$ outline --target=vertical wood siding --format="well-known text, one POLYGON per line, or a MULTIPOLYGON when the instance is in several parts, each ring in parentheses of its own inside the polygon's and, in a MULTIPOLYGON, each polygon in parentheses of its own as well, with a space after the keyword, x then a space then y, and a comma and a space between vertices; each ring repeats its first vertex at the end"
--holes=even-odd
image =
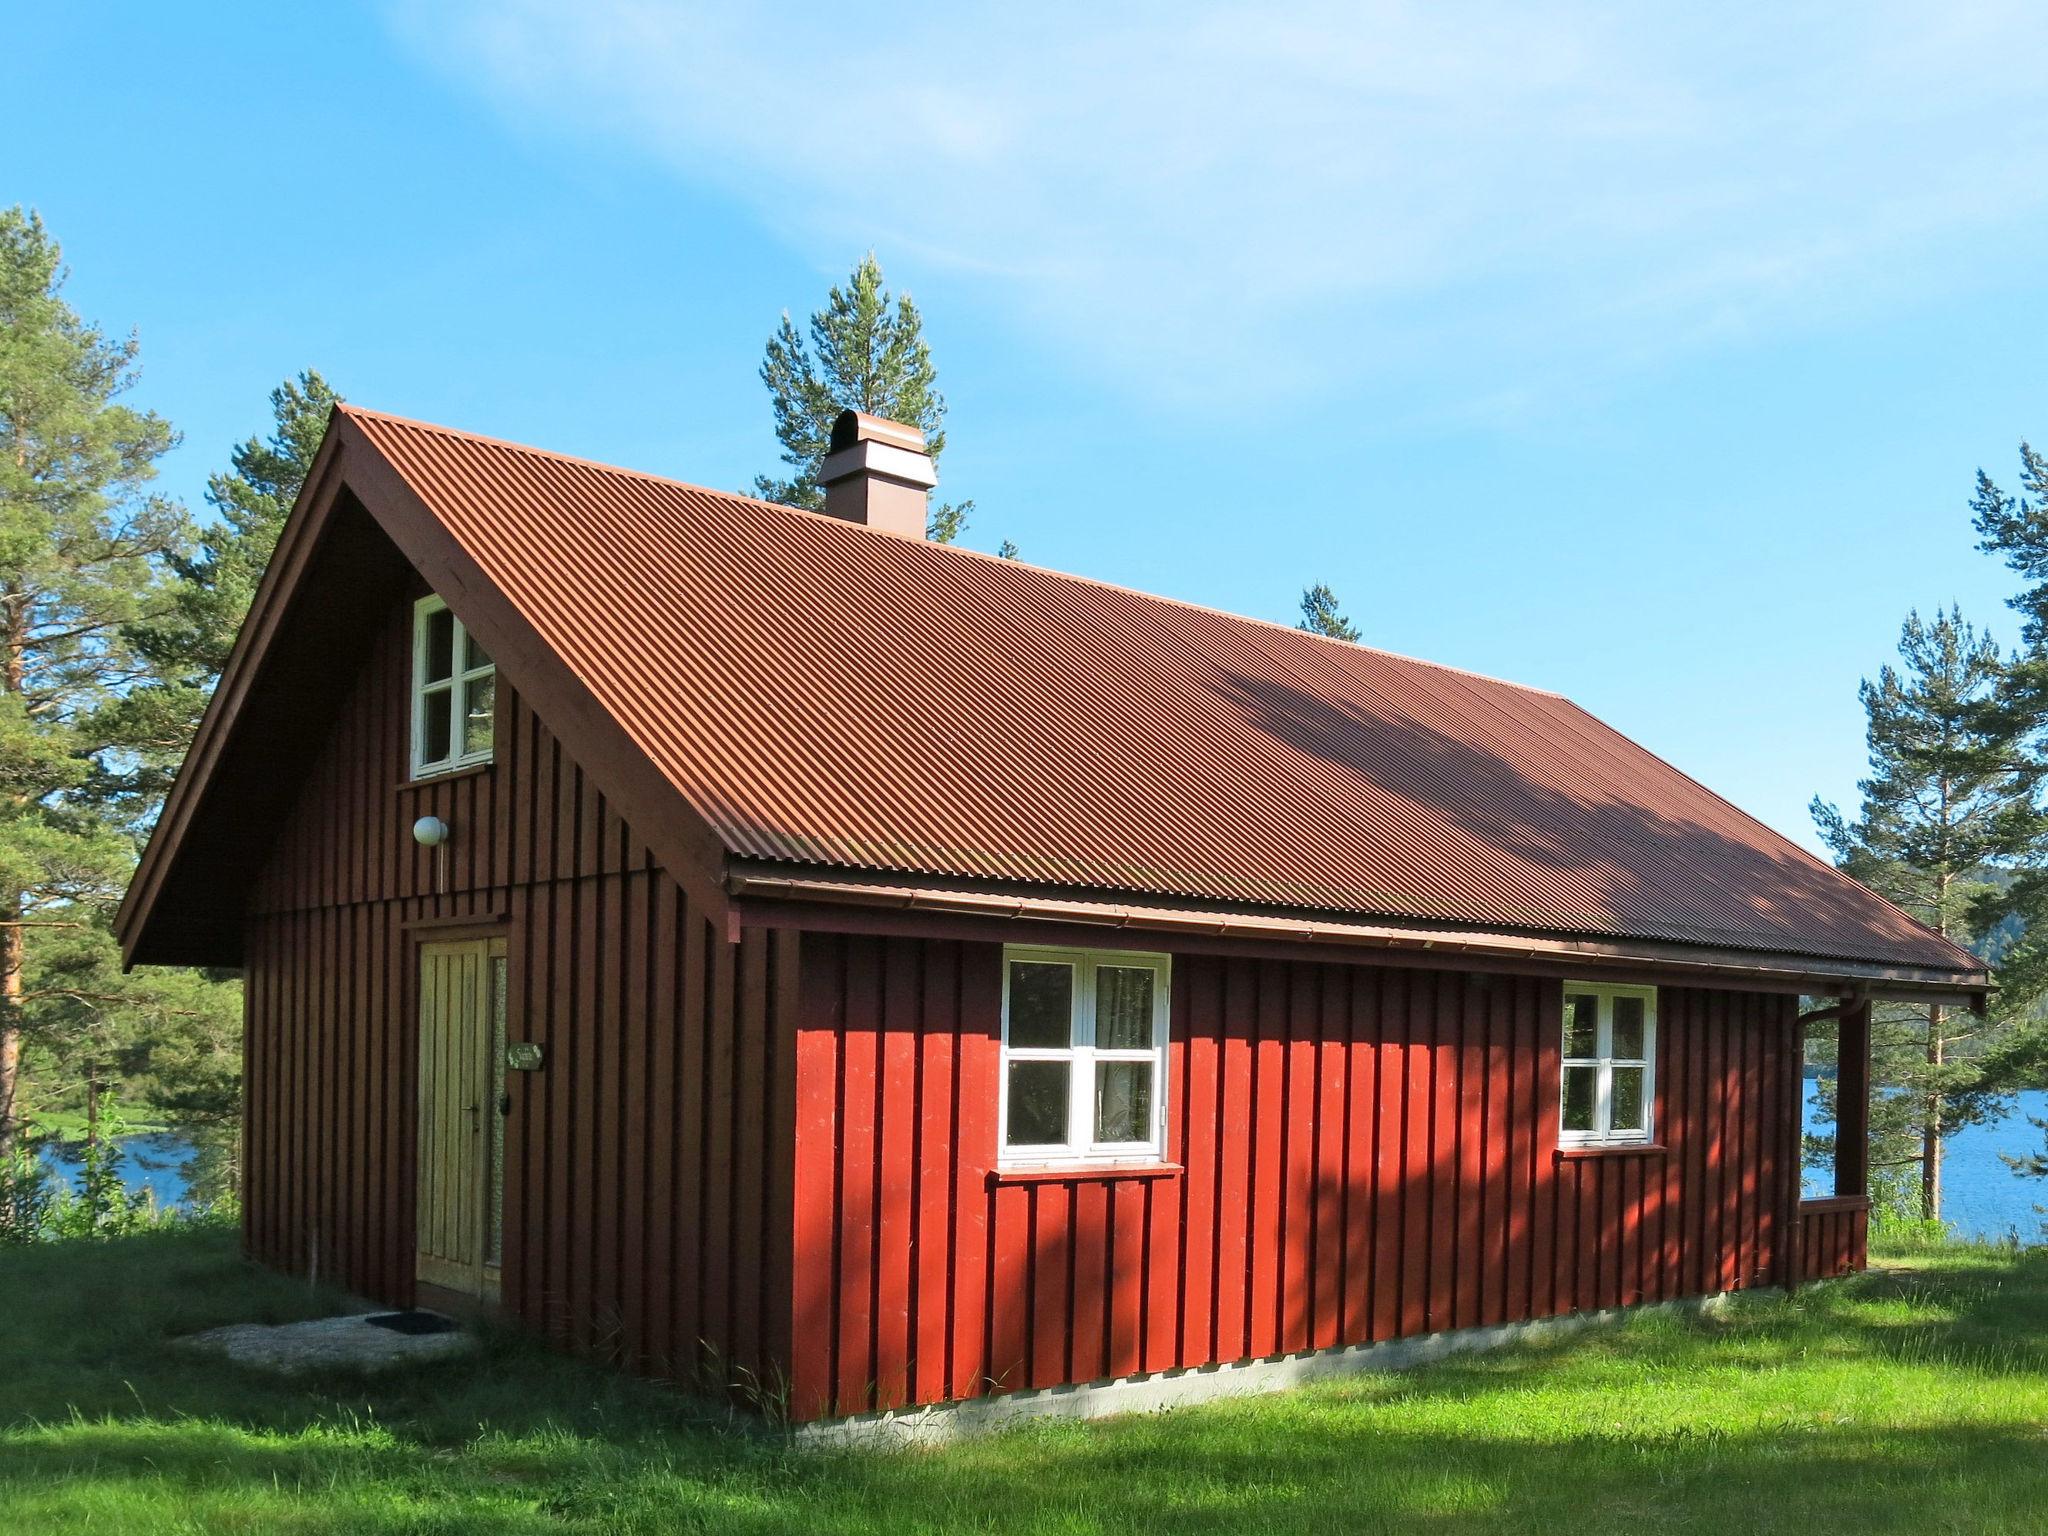
POLYGON ((1180 954, 1174 960, 1168 1154, 1180 1174, 994 1181, 1001 950, 992 944, 813 934, 805 936, 795 1050, 795 1280, 791 1298, 791 1413, 800 1418, 859 1412, 1753 1286, 1772 1278, 1787 1153, 1797 998, 1666 988, 1660 992, 1656 1121, 1662 1153, 1558 1157, 1559 986, 1554 980, 1180 954))
POLYGON ((1867 1267, 1869 1199, 1851 1196, 1819 1199, 1803 1202, 1800 1208, 1801 1278, 1811 1280, 1834 1278, 1862 1271, 1867 1267))
POLYGON ((413 924, 501 918, 509 949, 509 1036, 543 1045, 544 1070, 508 1074, 512 1107, 506 1123, 504 1309, 557 1338, 653 1373, 712 1377, 716 1384, 771 1380, 786 1352, 789 1166, 795 935, 750 932, 728 944, 623 822, 565 747, 500 678, 497 763, 485 771, 405 787, 410 608, 401 604, 339 707, 336 727, 254 889, 246 959, 246 1246, 253 1256, 295 1273, 313 1270, 393 1305, 413 1297, 417 1051, 414 946, 445 931, 413 924), (431 813, 455 829, 444 864, 410 837, 413 820, 431 813))

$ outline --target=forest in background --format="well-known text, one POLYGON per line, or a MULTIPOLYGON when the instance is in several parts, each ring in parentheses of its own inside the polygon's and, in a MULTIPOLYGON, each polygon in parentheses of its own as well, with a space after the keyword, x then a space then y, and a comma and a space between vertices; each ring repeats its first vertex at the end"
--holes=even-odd
POLYGON ((122 972, 110 923, 166 789, 179 765, 320 438, 334 393, 311 371, 272 392, 270 433, 237 445, 206 487, 210 516, 199 517, 154 489, 159 462, 180 440, 169 421, 127 403, 141 367, 137 335, 109 334, 66 303, 61 248, 32 211, 0 210, 0 1175, 8 1178, 0 1229, 26 1227, 18 1212, 35 1201, 37 1139, 100 1135, 126 1122, 175 1126, 198 1151, 187 1177, 202 1200, 233 1190, 240 1075, 240 985, 231 975, 194 971, 122 972))
MULTIPOLYGON (((169 421, 127 403, 141 367, 137 334, 110 334, 70 309, 60 246, 33 211, 0 210, 0 950, 0 1239, 28 1230, 24 1201, 39 1143, 164 1126, 198 1150, 187 1174, 199 1199, 231 1198, 238 1179, 241 995, 233 973, 120 969, 110 919, 203 712, 339 396, 317 370, 302 370, 272 390, 263 429, 228 450, 196 513, 155 491, 158 462, 180 441, 169 421)), ((1995 966, 2001 990, 1986 1017, 1946 1008, 1881 1007, 1874 1032, 1873 1180, 1887 1210, 1939 1219, 1942 1147, 1957 1130, 2009 1113, 2013 1092, 2048 1078, 2048 740, 2048 463, 2023 442, 2014 493, 1979 471, 1968 511, 1980 548, 2014 572, 2020 639, 2007 649, 1953 608, 1905 618, 1898 657, 1862 685, 1870 767, 1853 814, 1815 800, 1816 826, 1841 867, 1995 966)), ((833 417, 848 407, 920 426, 935 458, 944 450, 946 406, 914 302, 889 290, 871 252, 801 328, 785 312, 761 363, 785 469, 756 480, 754 495, 813 508, 833 417)), ((1364 638, 1327 584, 1302 590, 1300 627, 1348 642, 1364 638)), ((966 527, 974 502, 934 507, 929 536, 949 542, 966 527)), ((2047 1150, 2016 1162, 2016 1171, 2048 1176, 2047 1150)), ((1827 1063, 1833 1043, 1819 1027, 1810 1054, 1827 1063)), ((1832 1150, 1824 1134, 1808 1139, 1814 1161, 1832 1150)), ((104 1157, 88 1161, 88 1177, 108 1178, 104 1157)))
MULTIPOLYGON (((1839 866, 1931 928, 1974 951, 1994 969, 1997 991, 1984 1015, 1941 1005, 1879 1004, 1872 1018, 1871 1188, 1881 1214, 1939 1223, 1944 1212, 1944 1150, 1957 1131, 2011 1114, 2016 1091, 2048 1085, 2048 739, 2048 461, 2022 441, 2014 492, 1980 469, 1967 505, 1979 550, 2006 563, 2020 585, 2009 604, 2021 617, 2018 643, 2005 647, 1954 606, 1905 616, 1897 657, 1862 685, 1868 767, 1853 816, 1815 797, 1814 823, 1839 866)), ((2048 1175, 2048 1154, 2008 1158, 2018 1174, 2048 1175)), ((1831 1064, 1833 1040, 1824 1035, 1813 1042, 1809 1057, 1831 1064)), ((1832 1137, 1808 1138, 1815 1159, 1831 1155, 1832 1137)), ((1833 1119, 1833 1082, 1823 1079, 1822 1113, 1833 1119)))
MULTIPOLYGON (((234 446, 207 483, 201 515, 156 492, 157 465, 180 440, 169 421, 128 404, 142 361, 137 334, 111 335, 70 308, 60 245, 33 211, 0 211, 0 712, 0 1240, 119 1230, 146 1215, 121 1189, 111 1145, 127 1132, 166 1129, 195 1151, 181 1173, 199 1203, 231 1203, 239 1181, 241 987, 234 973, 154 968, 123 974, 111 924, 130 875, 222 671, 340 394, 315 370, 303 370, 271 391, 266 429, 234 446), (53 1198, 41 1153, 52 1141, 83 1143, 83 1199, 53 1198)), ((946 407, 914 301, 890 290, 871 252, 800 329, 785 312, 761 364, 786 473, 758 478, 752 493, 798 507, 821 504, 817 476, 836 416, 847 407, 918 425, 935 460, 944 451, 946 407)), ((928 536, 949 543, 965 528, 973 502, 934 506, 928 536)))

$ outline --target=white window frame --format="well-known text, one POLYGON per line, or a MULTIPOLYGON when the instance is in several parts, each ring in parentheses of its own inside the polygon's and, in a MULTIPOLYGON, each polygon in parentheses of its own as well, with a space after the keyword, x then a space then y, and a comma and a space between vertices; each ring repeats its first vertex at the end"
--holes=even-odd
POLYGON ((413 779, 427 778, 494 761, 495 721, 491 746, 479 752, 462 752, 465 697, 470 681, 495 674, 495 660, 482 667, 464 668, 459 664, 467 659, 467 631, 459 618, 450 613, 452 627, 451 678, 429 682, 426 676, 429 623, 433 616, 448 609, 445 601, 431 594, 415 603, 410 712, 410 766, 413 779), (445 688, 449 723, 450 756, 429 761, 424 758, 427 712, 434 703, 429 691, 445 688))
POLYGON ((1573 996, 1593 996, 1596 1000, 1596 1054, 1590 1057, 1565 1055, 1569 1045, 1569 1009, 1561 1009, 1559 1031, 1561 1064, 1557 1091, 1560 1119, 1560 1145, 1566 1147, 1635 1146, 1653 1143, 1656 1124, 1657 990, 1654 986, 1620 985, 1586 982, 1565 982, 1561 993, 1567 1004, 1573 996), (1617 1066, 1643 1068, 1643 1128, 1616 1131, 1611 1128, 1613 1069, 1617 1066), (1597 1069, 1593 1129, 1586 1131, 1567 1130, 1563 1125, 1565 1082, 1570 1067, 1592 1067, 1597 1069), (1644 1013, 1643 1056, 1622 1058, 1613 1054, 1612 1025, 1614 1000, 1624 997, 1641 999, 1644 1013))
POLYGON ((1164 1161, 1171 979, 1169 956, 1159 953, 1009 945, 1003 954, 1002 1045, 999 1082, 998 1161, 999 1168, 1039 1168, 1078 1165, 1150 1164, 1164 1161), (1074 968, 1073 1009, 1068 1047, 1012 1047, 1010 1040, 1010 987, 1012 966, 1015 962, 1065 964, 1074 968), (1008 1135, 1010 1065, 1013 1061, 1049 1060, 1069 1062, 1069 1139, 1064 1143, 1012 1147, 1008 1135), (1102 966, 1149 970, 1154 973, 1152 1047, 1136 1049, 1099 1049, 1095 1043, 1096 972, 1102 966), (1108 1143, 1094 1141, 1094 1088, 1097 1064, 1118 1061, 1151 1062, 1153 1073, 1150 1134, 1144 1140, 1108 1143))

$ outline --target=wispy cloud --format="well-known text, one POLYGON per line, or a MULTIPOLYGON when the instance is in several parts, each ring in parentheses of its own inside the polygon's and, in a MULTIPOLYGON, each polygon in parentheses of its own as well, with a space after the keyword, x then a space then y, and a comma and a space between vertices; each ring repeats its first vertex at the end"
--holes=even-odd
POLYGON ((1031 5, 725 6, 666 0, 446 0, 393 13, 409 40, 516 114, 630 142, 695 180, 729 190, 834 265, 861 246, 976 275, 1025 327, 1148 394, 1252 402, 1345 383, 1438 397, 1443 405, 1513 399, 1751 333, 1938 295, 2020 260, 2036 260, 2048 178, 2048 96, 2038 84, 2048 13, 2034 4, 1649 6, 1576 4, 1031 5))

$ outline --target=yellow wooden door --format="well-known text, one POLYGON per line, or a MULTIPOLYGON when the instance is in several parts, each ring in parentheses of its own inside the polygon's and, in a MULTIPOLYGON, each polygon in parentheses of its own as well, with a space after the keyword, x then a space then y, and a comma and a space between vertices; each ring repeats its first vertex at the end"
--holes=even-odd
POLYGON ((505 949, 503 940, 467 940, 425 944, 419 949, 419 1095, 417 1229, 417 1276, 422 1281, 482 1297, 496 1297, 501 1237, 503 1120, 501 1114, 505 1020, 505 949))

